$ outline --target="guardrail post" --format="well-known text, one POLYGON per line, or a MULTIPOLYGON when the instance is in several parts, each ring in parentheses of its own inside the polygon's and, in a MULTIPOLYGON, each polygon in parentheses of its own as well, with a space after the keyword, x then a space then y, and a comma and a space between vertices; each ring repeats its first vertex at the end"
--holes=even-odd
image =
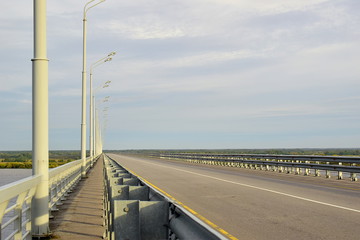
MULTIPOLYGON (((266 165, 266 171, 269 171, 270 170, 270 166, 268 165, 266 165)), ((270 161, 268 159, 264 159, 266 161, 270 161)))
POLYGON ((264 164, 262 163, 260 163, 260 170, 264 170, 264 164))
MULTIPOLYGON (((320 172, 320 170, 319 169, 315 169, 315 176, 317 177, 321 175, 320 172)), ((318 162, 317 160, 316 164, 320 164, 319 160, 318 162)))
MULTIPOLYGON (((309 168, 305 168, 304 173, 305 176, 309 176, 310 174, 310 169, 309 168)), ((305 161, 305 163, 309 163, 309 161, 305 161)))
MULTIPOLYGON (((272 165, 271 168, 271 170, 275 172, 276 170, 277 172, 277 166, 276 165, 272 165)), ((277 161, 278 161, 278 160, 277 159, 277 161)))
POLYGON ((356 173, 350 173, 351 182, 352 181, 357 181, 358 180, 357 177, 356 173))
MULTIPOLYGON (((331 178, 331 172, 328 170, 326 170, 326 174, 325 172, 326 176, 326 178, 331 178)), ((331 164, 329 163, 331 162, 326 162, 327 165, 331 164)))
MULTIPOLYGON (((278 171, 279 173, 283 173, 284 171, 284 167, 280 165, 279 164, 278 171)), ((283 160, 278 160, 278 162, 283 162, 283 160)))
MULTIPOLYGON (((301 168, 297 167, 295 169, 295 175, 299 175, 300 173, 300 169, 301 168)), ((296 163, 299 163, 299 160, 296 160, 296 163)))
MULTIPOLYGON (((289 174, 292 172, 292 167, 287 166, 286 169, 286 173, 289 174)), ((288 163, 293 161, 289 160, 285 162, 287 162, 288 163)))
POLYGON ((140 239, 140 223, 139 219, 140 219, 139 207, 140 201, 134 200, 123 201, 115 200, 114 203, 114 230, 116 239, 131 239, 135 240, 140 239))
MULTIPOLYGON (((343 179, 343 173, 340 171, 338 171, 338 178, 336 179, 340 180, 343 179)), ((341 166, 342 164, 342 162, 339 162, 338 165, 341 166)))
MULTIPOLYGON (((357 177, 356 173, 350 173, 350 177, 352 181, 357 181, 358 180, 357 177)), ((355 162, 354 164, 353 162, 352 166, 356 166, 355 162)))

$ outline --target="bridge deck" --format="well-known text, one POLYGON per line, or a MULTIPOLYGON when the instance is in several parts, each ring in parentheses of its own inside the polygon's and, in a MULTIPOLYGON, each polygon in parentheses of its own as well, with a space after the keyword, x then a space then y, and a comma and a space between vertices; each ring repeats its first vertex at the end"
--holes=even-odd
POLYGON ((360 188, 358 183, 344 180, 328 179, 324 177, 314 177, 248 169, 214 166, 138 156, 138 155, 129 156, 113 154, 107 154, 124 167, 134 172, 166 192, 210 221, 239 239, 264 239, 268 240, 289 239, 359 239, 360 233, 359 223, 360 219, 360 188))
POLYGON ((88 175, 88 178, 81 180, 65 202, 63 202, 64 204, 58 207, 60 211, 53 213, 54 217, 50 222, 50 230, 52 231, 54 239, 66 239, 89 240, 102 238, 104 231, 102 213, 103 215, 103 192, 104 194, 103 185, 103 162, 101 157, 97 162, 88 175))

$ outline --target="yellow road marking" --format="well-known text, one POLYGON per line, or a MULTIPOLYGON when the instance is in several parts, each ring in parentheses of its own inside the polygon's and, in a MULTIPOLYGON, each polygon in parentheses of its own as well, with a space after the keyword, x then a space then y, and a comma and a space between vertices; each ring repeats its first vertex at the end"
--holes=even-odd
POLYGON ((181 202, 177 200, 169 194, 163 190, 151 183, 145 179, 141 177, 133 171, 127 169, 129 172, 136 176, 144 182, 163 194, 164 195, 173 201, 178 204, 205 223, 210 226, 217 231, 226 237, 231 240, 240 240, 229 233, 212 222, 198 213, 194 210, 187 206, 181 202))

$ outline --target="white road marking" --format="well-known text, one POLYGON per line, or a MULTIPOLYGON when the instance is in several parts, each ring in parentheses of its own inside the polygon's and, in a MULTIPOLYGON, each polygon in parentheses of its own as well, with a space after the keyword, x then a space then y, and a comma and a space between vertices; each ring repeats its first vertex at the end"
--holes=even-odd
POLYGON ((168 166, 160 165, 161 164, 152 163, 145 161, 137 160, 145 163, 154 165, 166 168, 168 168, 188 173, 196 175, 213 179, 233 184, 251 188, 260 190, 277 194, 297 199, 310 202, 319 204, 336 208, 350 211, 358 213, 360 213, 360 210, 350 208, 333 204, 328 203, 315 200, 302 197, 277 191, 260 187, 255 186, 241 183, 228 180, 211 176, 194 172, 177 168, 168 166))

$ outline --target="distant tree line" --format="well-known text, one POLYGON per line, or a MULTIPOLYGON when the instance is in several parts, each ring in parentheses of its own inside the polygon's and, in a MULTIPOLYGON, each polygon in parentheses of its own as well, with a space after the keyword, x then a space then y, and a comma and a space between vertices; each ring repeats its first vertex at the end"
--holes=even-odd
MULTIPOLYGON (((0 168, 32 168, 32 152, 28 151, 4 151, 0 153, 0 168)), ((80 151, 49 151, 49 168, 54 168, 72 161, 80 159, 80 151)))
POLYGON ((322 149, 318 148, 296 148, 292 149, 195 149, 187 150, 189 149, 175 150, 108 150, 104 152, 120 153, 127 154, 140 154, 147 155, 153 153, 193 153, 216 154, 260 154, 283 155, 309 155, 332 156, 360 156, 360 148, 326 148, 322 149))

